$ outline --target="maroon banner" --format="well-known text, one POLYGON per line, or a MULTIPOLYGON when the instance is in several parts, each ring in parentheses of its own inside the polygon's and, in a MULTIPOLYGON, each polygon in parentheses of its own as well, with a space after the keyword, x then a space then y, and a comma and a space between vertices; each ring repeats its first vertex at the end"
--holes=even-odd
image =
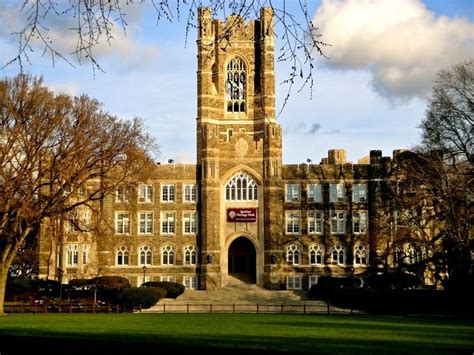
POLYGON ((257 218, 256 212, 256 208, 231 208, 227 209, 227 221, 230 222, 256 222, 257 218))

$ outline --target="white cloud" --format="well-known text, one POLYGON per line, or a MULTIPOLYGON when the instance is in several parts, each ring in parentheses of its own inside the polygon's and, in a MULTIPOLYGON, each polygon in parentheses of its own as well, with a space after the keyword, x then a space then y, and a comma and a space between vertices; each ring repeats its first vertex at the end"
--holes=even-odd
POLYGON ((52 84, 48 85, 48 88, 57 94, 66 94, 71 96, 75 96, 78 95, 78 85, 74 83, 58 83, 56 84, 52 84))
POLYGON ((424 98, 430 92, 433 81, 438 71, 473 56, 474 40, 474 24, 466 18, 435 17, 420 0, 323 0, 313 20, 316 26, 320 28, 323 38, 332 47, 326 47, 326 52, 330 59, 327 63, 330 67, 340 69, 369 69, 372 74, 371 85, 377 93, 393 101, 402 101, 417 97, 424 98))

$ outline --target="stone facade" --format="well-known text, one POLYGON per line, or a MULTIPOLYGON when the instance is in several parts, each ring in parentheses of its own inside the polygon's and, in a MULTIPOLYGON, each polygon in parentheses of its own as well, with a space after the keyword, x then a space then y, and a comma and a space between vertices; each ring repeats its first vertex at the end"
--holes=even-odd
POLYGON ((200 289, 216 289, 226 285, 229 272, 250 275, 250 280, 268 289, 306 289, 322 275, 360 275, 383 266, 390 233, 387 227, 390 207, 380 183, 386 180, 391 158, 383 157, 380 151, 371 151, 369 157, 358 164, 347 163, 344 150, 333 150, 318 164, 283 165, 282 160, 282 130, 275 117, 275 88, 273 15, 270 9, 264 8, 259 19, 245 23, 242 18, 231 16, 224 22, 212 19, 210 9, 199 10, 197 87, 198 95, 196 128, 197 140, 197 165, 187 165, 171 163, 156 166, 146 181, 137 182, 100 202, 101 220, 99 228, 90 232, 76 232, 62 222, 55 226, 44 226, 40 242, 40 276, 55 278, 60 266, 66 279, 90 277, 100 275, 119 275, 129 278, 132 284, 140 285, 145 280, 174 280, 200 289), (255 217, 249 221, 229 221, 229 211, 255 211, 255 217))

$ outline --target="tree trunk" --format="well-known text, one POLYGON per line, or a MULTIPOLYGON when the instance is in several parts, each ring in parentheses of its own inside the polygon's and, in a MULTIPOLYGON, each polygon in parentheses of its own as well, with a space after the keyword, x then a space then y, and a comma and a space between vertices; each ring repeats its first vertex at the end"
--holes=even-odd
POLYGON ((4 301, 5 297, 6 285, 8 274, 8 269, 10 269, 3 264, 5 263, 0 263, 0 315, 4 315, 4 301))

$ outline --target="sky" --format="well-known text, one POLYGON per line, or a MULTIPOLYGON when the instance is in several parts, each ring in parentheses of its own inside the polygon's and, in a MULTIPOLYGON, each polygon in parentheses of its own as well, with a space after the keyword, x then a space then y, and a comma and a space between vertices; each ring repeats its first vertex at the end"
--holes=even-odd
MULTIPOLYGON (((474 0, 308 0, 308 11, 324 42, 330 44, 325 50, 326 58, 318 58, 314 75, 315 81, 312 93, 307 87, 297 94, 295 90, 277 120, 283 127, 283 163, 301 163, 309 159, 316 163, 326 156, 329 149, 346 149, 348 160, 355 162, 375 149, 382 150, 384 156, 390 156, 395 149, 409 148, 419 143, 420 131, 417 127, 425 114, 426 106, 437 72, 474 56, 474 0)), ((115 39, 111 43, 103 42, 98 44, 95 55, 105 72, 93 71, 86 59, 81 66, 73 56, 66 56, 75 67, 57 58, 54 62, 37 47, 23 67, 24 72, 43 76, 45 84, 55 91, 76 95, 86 94, 102 102, 105 110, 123 119, 129 119, 137 116, 143 118, 148 131, 160 145, 160 154, 157 160, 165 162, 169 159, 183 163, 194 163, 196 159, 195 125, 196 111, 196 30, 191 28, 186 38, 186 19, 169 23, 162 19, 156 26, 156 17, 152 7, 145 3, 125 7, 128 25, 126 34, 116 25, 112 30, 115 39)), ((18 40, 13 33, 22 27, 26 13, 20 13, 19 6, 23 1, 0 0, 0 67, 13 58, 18 50, 18 40)), ((50 22, 49 36, 58 49, 69 54, 75 46, 77 38, 70 29, 74 25, 64 16, 50 22)), ((281 106, 288 88, 280 83, 288 78, 289 64, 276 62, 277 112, 281 106)), ((0 70, 0 77, 12 77, 20 72, 19 63, 15 62, 0 70)), ((286 0, 286 6, 301 20, 296 0, 286 0)), ((277 0, 273 4, 280 7, 282 2, 277 0)))

